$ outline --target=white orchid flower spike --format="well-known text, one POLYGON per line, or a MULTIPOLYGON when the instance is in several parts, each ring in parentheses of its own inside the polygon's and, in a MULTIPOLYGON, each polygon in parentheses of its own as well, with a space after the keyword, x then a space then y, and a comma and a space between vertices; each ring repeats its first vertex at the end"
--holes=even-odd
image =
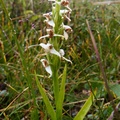
POLYGON ((58 56, 61 57, 60 53, 55 50, 52 44, 48 43, 47 44, 41 43, 42 44, 38 44, 43 48, 44 48, 44 49, 46 53, 50 53, 58 56))
POLYGON ((72 61, 64 57, 65 53, 63 49, 60 49, 59 53, 60 53, 62 59, 66 60, 66 61, 71 63, 72 65, 72 61))
POLYGON ((43 67, 44 65, 45 70, 51 75, 49 77, 53 76, 52 75, 52 71, 50 66, 47 60, 45 59, 41 59, 40 62, 41 60, 43 67))

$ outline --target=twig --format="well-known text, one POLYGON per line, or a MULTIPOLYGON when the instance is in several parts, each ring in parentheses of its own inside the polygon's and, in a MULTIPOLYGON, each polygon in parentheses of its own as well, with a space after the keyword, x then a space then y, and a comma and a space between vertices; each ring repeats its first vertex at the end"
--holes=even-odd
POLYGON ((13 100, 2 112, 1 114, 2 114, 14 103, 25 91, 29 89, 28 87, 26 88, 19 94, 18 94, 16 98, 14 99, 13 100))
POLYGON ((119 105, 120 107, 120 105, 119 103, 117 107, 115 107, 114 98, 114 97, 110 90, 108 83, 107 77, 105 73, 103 65, 101 60, 100 55, 98 51, 97 46, 95 40, 95 39, 91 30, 88 20, 86 20, 87 25, 88 29, 91 39, 96 55, 96 58, 100 68, 100 70, 102 74, 105 86, 107 92, 110 100, 111 100, 111 104, 114 110, 114 112, 112 112, 109 118, 108 119, 108 120, 112 120, 113 117, 117 117, 119 114, 118 109, 117 109, 119 105))
MULTIPOLYGON (((82 100, 78 101, 67 103, 65 103, 64 106, 71 105, 75 104, 82 103, 86 102, 87 99, 82 100)), ((103 98, 101 98, 96 100, 100 101, 103 101, 105 99, 103 98)))
POLYGON ((109 96, 110 100, 112 101, 113 100, 113 96, 110 91, 110 89, 108 83, 107 77, 104 70, 103 65, 101 61, 100 54, 99 54, 95 40, 95 39, 91 30, 88 20, 86 20, 87 25, 89 34, 90 34, 91 40, 96 54, 96 58, 100 68, 100 70, 102 74, 105 85, 105 87, 109 96))

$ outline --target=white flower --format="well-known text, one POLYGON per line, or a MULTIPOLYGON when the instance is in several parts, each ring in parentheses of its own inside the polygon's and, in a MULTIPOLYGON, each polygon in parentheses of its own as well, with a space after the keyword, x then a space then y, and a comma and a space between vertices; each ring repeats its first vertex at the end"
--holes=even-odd
POLYGON ((66 60, 66 61, 71 63, 72 65, 72 61, 64 57, 65 53, 63 49, 60 49, 59 52, 61 56, 62 59, 66 60))
MULTIPOLYGON (((70 62, 72 64, 71 60, 68 59, 64 57, 65 52, 64 51, 63 49, 60 49, 59 52, 55 50, 52 44, 48 43, 47 44, 41 43, 40 45, 43 49, 44 47, 44 49, 46 53, 50 53, 56 55, 62 59, 68 61, 66 62, 70 62)), ((45 66, 44 65, 44 67, 45 67, 45 66)))
POLYGON ((61 5, 65 7, 69 10, 72 11, 70 7, 67 5, 69 5, 69 1, 67 0, 61 0, 61 5))
POLYGON ((64 31, 64 37, 66 41, 68 38, 68 33, 66 32, 72 32, 72 28, 71 27, 67 25, 63 25, 64 31))
POLYGON ((64 31, 64 37, 66 41, 68 39, 68 35, 67 32, 64 31))
MULTIPOLYGON (((72 12, 70 10, 64 9, 62 10, 60 10, 60 12, 62 15, 65 14, 70 14, 72 12)), ((53 13, 51 12, 49 12, 42 15, 47 19, 51 18, 51 17, 53 13)))
POLYGON ((48 43, 47 44, 41 43, 40 45, 43 49, 44 47, 44 49, 46 53, 50 53, 58 56, 61 57, 60 53, 55 50, 52 44, 48 43))
POLYGON ((71 27, 67 25, 63 25, 64 30, 67 32, 72 32, 72 28, 71 27))
POLYGON ((62 58, 65 54, 65 53, 63 49, 60 49, 59 52, 62 58))
POLYGON ((72 11, 70 7, 67 5, 69 5, 69 1, 67 0, 61 0, 61 2, 59 2, 56 0, 47 0, 49 1, 56 2, 52 5, 56 4, 56 3, 65 7, 69 10, 72 11))
POLYGON ((39 38, 39 40, 47 37, 51 38, 55 35, 54 34, 52 29, 48 29, 46 30, 48 34, 39 38))
POLYGON ((72 11, 68 10, 64 9, 66 10, 60 10, 60 14, 70 22, 71 20, 69 17, 71 13, 71 12, 72 11))
POLYGON ((54 36, 61 37, 65 38, 64 37, 63 35, 55 34, 54 35, 53 29, 48 29, 46 30, 48 34, 44 36, 41 36, 39 39, 39 40, 44 38, 48 38, 46 37, 52 38, 54 36))
POLYGON ((40 62, 41 60, 43 67, 44 65, 45 70, 51 75, 49 77, 53 76, 52 75, 52 71, 50 66, 47 60, 45 59, 41 59, 40 62))
POLYGON ((64 19, 65 17, 70 23, 71 19, 66 15, 64 15, 64 19))
MULTIPOLYGON (((54 23, 52 19, 51 21, 52 12, 49 12, 42 15, 47 19, 43 21, 47 23, 47 25, 54 27, 54 23)), ((69 21, 71 21, 71 19, 67 16, 70 16, 71 12, 72 11, 68 10, 64 9, 65 10, 60 10, 60 14, 64 17, 69 21)))
POLYGON ((65 10, 60 10, 60 12, 62 15, 64 14, 68 14, 72 13, 68 10, 64 9, 65 10))
POLYGON ((43 22, 46 22, 47 25, 51 27, 54 27, 55 26, 55 22, 54 24, 53 20, 49 20, 47 19, 43 22))
POLYGON ((48 20, 52 19, 51 18, 51 14, 53 13, 50 12, 48 13, 43 14, 44 17, 48 20))

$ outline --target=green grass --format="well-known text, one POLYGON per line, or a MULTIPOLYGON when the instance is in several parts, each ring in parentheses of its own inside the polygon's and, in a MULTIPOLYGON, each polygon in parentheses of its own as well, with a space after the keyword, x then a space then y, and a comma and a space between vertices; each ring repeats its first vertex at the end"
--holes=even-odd
MULTIPOLYGON (((88 20, 91 27, 104 68, 105 73, 107 77, 109 85, 111 90, 114 95, 114 102, 115 106, 119 103, 119 99, 120 95, 119 93, 120 85, 119 87, 120 73, 120 16, 119 14, 120 8, 119 4, 105 5, 93 5, 88 2, 82 3, 81 1, 78 5, 75 0, 75 3, 71 2, 72 13, 71 14, 71 22, 67 23, 73 28, 73 32, 70 35, 68 41, 65 42, 63 46, 67 53, 69 53, 64 56, 71 59, 73 64, 72 65, 68 63, 67 68, 67 75, 65 93, 65 99, 63 109, 63 119, 68 120, 72 120, 73 118, 82 107, 85 102, 89 96, 89 92, 97 88, 97 93, 95 98, 95 102, 92 103, 92 106, 87 114, 84 119, 87 120, 107 119, 110 115, 113 110, 112 106, 104 85, 103 77, 99 68, 95 53, 88 30, 86 22, 86 18, 88 20)), ((42 49, 39 47, 34 47, 30 49, 27 49, 28 46, 43 42, 38 40, 40 36, 45 35, 45 25, 43 21, 42 13, 44 13, 51 10, 51 4, 48 4, 48 2, 40 3, 36 0, 33 5, 33 10, 31 4, 27 4, 27 2, 17 2, 14 4, 18 7, 13 7, 13 1, 8 2, 7 0, 2 4, 3 0, 0 0, 0 84, 5 83, 7 84, 7 91, 10 93, 6 96, 0 96, 0 119, 9 120, 20 120, 24 117, 33 120, 33 118, 36 120, 44 118, 46 120, 51 117, 47 114, 46 108, 38 89, 35 78, 35 71, 37 76, 37 77, 40 82, 45 90, 50 100, 53 107, 55 106, 53 100, 52 81, 48 78, 46 78, 46 73, 43 69, 40 60, 42 57, 42 49), (28 86, 30 88, 25 90, 28 86), (43 7, 43 4, 47 6, 43 7)), ((65 68, 63 63, 61 69, 65 68)))

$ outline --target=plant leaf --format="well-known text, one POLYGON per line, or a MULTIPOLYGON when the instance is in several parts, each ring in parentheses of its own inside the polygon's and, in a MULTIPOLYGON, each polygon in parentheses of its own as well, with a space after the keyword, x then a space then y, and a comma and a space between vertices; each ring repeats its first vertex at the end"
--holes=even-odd
POLYGON ((36 74, 35 74, 37 86, 38 86, 39 91, 41 94, 43 98, 43 100, 46 106, 47 110, 47 111, 51 117, 52 120, 56 120, 56 114, 47 96, 44 89, 40 83, 38 79, 36 74))
MULTIPOLYGON (((94 96, 92 92, 90 96, 91 97, 89 97, 81 109, 75 117, 74 120, 83 120, 85 116, 89 110, 91 106, 93 101, 94 101, 94 96)), ((96 94, 96 91, 93 93, 96 94)))
POLYGON ((65 85, 66 77, 67 65, 65 65, 62 78, 61 85, 58 98, 57 102, 56 109, 57 120, 61 120, 62 118, 62 112, 63 104, 65 93, 65 85))
POLYGON ((114 94, 118 97, 120 97, 120 85, 118 84, 113 84, 115 85, 111 85, 110 88, 114 94))

